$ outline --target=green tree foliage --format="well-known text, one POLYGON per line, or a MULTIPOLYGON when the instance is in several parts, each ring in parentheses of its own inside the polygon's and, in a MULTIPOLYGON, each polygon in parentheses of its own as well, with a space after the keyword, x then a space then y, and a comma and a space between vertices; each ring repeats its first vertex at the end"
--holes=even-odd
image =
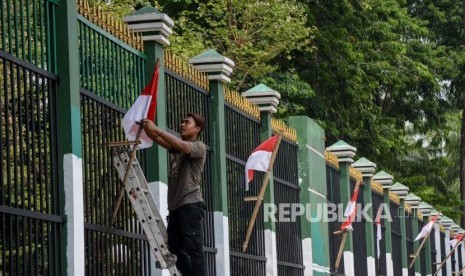
POLYGON ((324 1, 308 3, 310 13, 309 24, 315 25, 319 29, 315 36, 315 46, 319 49, 303 60, 297 69, 315 91, 316 96, 304 113, 318 120, 326 130, 329 144, 342 139, 357 147, 360 155, 365 156, 377 163, 379 168, 384 169, 394 174, 396 180, 407 185, 425 200, 435 205, 448 215, 457 219, 459 202, 455 189, 450 189, 453 179, 449 179, 449 169, 457 161, 450 157, 444 147, 448 140, 447 116, 451 106, 447 90, 447 83, 441 75, 444 62, 448 58, 446 47, 438 41, 432 39, 428 20, 412 13, 411 5, 404 1, 390 1, 368 0, 366 1, 324 1))
MULTIPOLYGON (((464 34, 465 30, 464 25, 464 2, 456 0, 437 1, 425 0, 427 1, 409 0, 408 3, 411 13, 415 16, 423 19, 428 23, 427 26, 430 31, 428 38, 431 41, 442 47, 442 54, 438 58, 440 65, 438 68, 438 78, 445 84, 442 90, 444 99, 447 99, 449 107, 456 112, 461 114, 461 120, 456 125, 457 134, 460 139, 450 144, 454 145, 453 150, 448 153, 456 160, 453 166, 457 168, 455 172, 455 176, 460 179, 460 189, 455 185, 454 195, 460 191, 461 199, 465 200, 465 115, 463 111, 465 108, 464 96, 465 86, 465 78, 463 72, 465 68, 465 52, 463 47, 465 43, 464 34)), ((462 228, 465 224, 465 204, 462 204, 462 216, 461 220, 462 228)), ((456 122, 457 116, 451 122, 456 122)))
POLYGON ((185 0, 136 1, 124 0, 100 1, 108 10, 121 16, 148 3, 152 4, 175 20, 175 34, 170 38, 173 52, 187 59, 209 48, 214 48, 237 63, 231 82, 239 92, 261 82, 281 92, 282 97, 278 116, 306 115, 317 120, 326 130, 328 146, 341 138, 358 148, 359 154, 377 163, 379 168, 388 171, 427 201, 434 204, 448 215, 455 218, 459 215, 457 208, 461 203, 456 196, 457 171, 451 170, 460 155, 453 153, 455 146, 449 138, 458 133, 455 125, 456 111, 461 104, 462 78, 465 58, 463 54, 461 4, 456 0, 437 1, 429 0, 368 0, 348 1, 269 0, 263 1, 226 0, 211 1, 185 0))
POLYGON ((429 65, 434 63, 435 52, 431 44, 421 40, 429 32, 419 20, 409 16, 406 7, 402 7, 398 1, 375 1, 361 1, 354 3, 347 1, 328 1, 308 4, 314 16, 310 20, 315 23, 319 30, 315 37, 318 50, 314 56, 309 57, 302 68, 306 69, 306 77, 316 91, 317 96, 309 108, 310 116, 320 120, 327 130, 330 142, 343 139, 359 147, 360 153, 388 166, 390 161, 403 152, 405 144, 403 138, 405 121, 413 123, 417 131, 424 132, 442 120, 436 116, 441 113, 441 100, 438 96, 439 89, 434 73, 429 65))
POLYGON ((223 0, 221 1, 207 1, 197 2, 197 9, 184 11, 179 18, 177 31, 180 36, 175 37, 173 45, 175 51, 188 56, 201 52, 207 48, 215 48, 220 52, 232 59, 236 63, 233 83, 238 91, 242 88, 249 88, 243 84, 250 83, 266 75, 277 71, 279 65, 273 61, 278 57, 287 56, 291 59, 291 53, 296 50, 311 50, 311 35, 314 29, 306 26, 306 15, 302 6, 294 1, 284 0, 253 1, 239 0, 223 0))
MULTIPOLYGON (((171 50, 186 59, 190 58, 210 48, 215 48, 224 55, 235 61, 233 84, 238 91, 244 88, 248 88, 259 79, 277 71, 279 64, 275 62, 275 58, 282 57, 289 59, 293 58, 292 53, 297 50, 309 53, 312 49, 312 35, 315 29, 306 25, 307 19, 304 7, 294 0, 277 0, 257 1, 235 0, 215 1, 158 1, 157 7, 170 15, 176 22, 174 31, 175 35, 170 38, 172 45, 171 50)), ((108 4, 106 9, 121 15, 121 9, 126 9, 128 13, 142 3, 149 3, 149 1, 141 2, 125 0, 115 0, 108 4)))

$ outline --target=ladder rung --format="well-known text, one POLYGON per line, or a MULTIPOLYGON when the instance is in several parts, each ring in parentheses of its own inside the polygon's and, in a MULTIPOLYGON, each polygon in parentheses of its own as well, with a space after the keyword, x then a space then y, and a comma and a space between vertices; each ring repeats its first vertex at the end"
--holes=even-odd
POLYGON ((147 236, 150 247, 158 267, 164 269, 168 269, 171 275, 181 276, 175 265, 177 257, 169 252, 167 244, 167 233, 165 225, 154 198, 151 193, 144 175, 140 167, 140 163, 135 158, 130 167, 128 163, 130 159, 126 152, 114 156, 114 165, 118 172, 120 179, 123 180, 126 173, 126 169, 130 170, 127 184, 125 188, 139 221, 142 225, 144 231, 147 236))
POLYGON ((245 196, 244 201, 255 201, 259 198, 257 197, 246 197, 245 196))
POLYGON ((137 192, 138 191, 142 190, 145 194, 148 194, 150 191, 148 189, 144 188, 136 188, 137 192))

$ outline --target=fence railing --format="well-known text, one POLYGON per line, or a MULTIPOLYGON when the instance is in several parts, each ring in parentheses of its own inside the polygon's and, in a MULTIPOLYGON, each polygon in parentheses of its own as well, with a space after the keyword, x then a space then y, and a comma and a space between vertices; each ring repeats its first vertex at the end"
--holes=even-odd
POLYGON ((406 256, 402 256, 401 246, 402 242, 401 243, 402 236, 401 231, 399 211, 399 205, 391 201, 389 207, 392 220, 391 225, 392 253, 391 252, 394 274, 397 275, 402 275, 402 258, 406 256))
MULTIPOLYGON (((280 206, 280 204, 300 204, 300 188, 298 182, 297 146, 294 142, 283 139, 280 146, 273 169, 274 181, 274 198, 276 206, 280 206)), ((278 275, 303 275, 304 269, 302 251, 301 218, 296 216, 295 220, 285 221, 280 221, 276 222, 276 237, 277 249, 278 275)), ((280 218, 279 208, 276 217, 280 218)))
MULTIPOLYGON (((337 163, 333 162, 332 164, 326 164, 327 196, 328 204, 334 204, 336 205, 340 203, 340 175, 338 169, 333 166, 337 163)), ((342 239, 341 235, 334 235, 333 232, 340 230, 341 223, 333 220, 328 223, 329 244, 330 258, 330 270, 335 272, 335 264, 337 256, 340 243, 342 239)), ((342 257, 340 264, 338 273, 344 274, 344 260, 342 257)))
MULTIPOLYGON (((352 226, 354 230, 352 231, 353 240, 354 263, 362 263, 366 262, 367 256, 367 252, 365 240, 366 240, 365 231, 365 220, 362 216, 360 223, 359 221, 355 222, 352 226)), ((359 276, 369 275, 366 265, 360 265, 358 266, 354 266, 355 275, 361 275, 359 276)), ((361 208, 365 208, 364 207, 365 202, 363 196, 363 192, 366 187, 360 185, 359 192, 359 199, 357 202, 361 204, 361 208)), ((354 189, 356 184, 356 180, 351 179, 350 184, 350 194, 353 194, 354 189)))
POLYGON ((211 176, 212 162, 212 150, 210 146, 209 111, 210 98, 208 92, 208 83, 206 75, 195 70, 191 66, 174 56, 169 51, 165 51, 165 84, 167 120, 167 127, 174 135, 179 135, 180 122, 185 115, 189 113, 194 113, 202 115, 206 121, 206 126, 199 137, 207 147, 207 157, 201 184, 204 202, 207 210, 205 221, 204 234, 204 248, 207 265, 207 271, 208 275, 216 275, 216 261, 215 256, 217 252, 215 247, 214 226, 213 197, 211 176))
MULTIPOLYGON (((145 84, 145 55, 123 41, 118 33, 110 33, 111 29, 98 8, 90 9, 85 1, 78 1, 78 29, 81 100, 81 122, 84 188, 85 241, 86 275, 107 275, 117 273, 128 275, 150 275, 151 257, 146 239, 128 199, 124 197, 114 223, 110 214, 114 211, 117 196, 121 188, 120 181, 112 163, 111 149, 106 145, 110 142, 125 140, 121 124, 123 115, 139 94, 145 84)), ((137 156, 142 168, 146 172, 145 159, 145 151, 139 151, 137 156)), ((130 33, 121 27, 116 27, 124 32, 130 33)))
MULTIPOLYGON (((56 50, 56 9, 61 2, 54 0, 3 0, 0 6, 0 172, 0 275, 59 275, 63 270, 62 256, 65 245, 61 243, 65 221, 60 211, 62 188, 58 184, 57 128, 57 88, 59 84, 56 50)), ((147 56, 143 53, 142 34, 135 33, 122 23, 105 14, 97 7, 90 7, 85 0, 78 0, 77 30, 79 53, 80 114, 83 169, 85 254, 86 275, 151 275, 154 269, 147 241, 128 200, 125 196, 116 219, 113 223, 110 218, 120 186, 120 181, 112 166, 110 149, 106 146, 107 142, 125 140, 121 125, 122 117, 146 85, 147 56)), ((229 225, 230 275, 266 275, 265 238, 263 210, 259 212, 247 252, 242 253, 242 245, 254 204, 243 200, 246 196, 257 195, 263 174, 257 172, 249 193, 243 188, 245 162, 253 149, 260 144, 260 110, 237 92, 225 89, 226 157, 227 199, 229 225)), ((207 126, 200 138, 206 144, 208 152, 202 183, 202 190, 207 210, 204 245, 208 275, 217 275, 212 186, 225 183, 212 183, 212 164, 211 131, 209 127, 211 100, 209 81, 206 74, 195 69, 166 50, 164 56, 164 86, 167 129, 177 136, 180 119, 189 112, 199 113, 207 119, 207 126)), ((273 134, 283 133, 284 137, 274 168, 274 203, 301 203, 299 185, 296 131, 287 127, 283 121, 272 119, 273 134)), ((295 222, 276 222, 276 232, 278 275, 303 275, 305 269, 302 248, 301 222, 299 216, 295 222)), ((357 264, 366 262, 366 248, 364 221, 353 225, 355 271, 356 275, 368 275, 367 266, 357 264)), ((337 160, 334 156, 327 160, 326 173, 328 203, 340 203, 341 188, 337 160)), ((393 219, 391 230, 394 274, 401 274, 401 241, 400 218, 396 217, 398 204, 391 201, 390 208, 393 219)), ((339 229, 341 221, 329 222, 330 270, 334 272, 334 265, 341 238, 332 234, 339 229)), ((406 212, 407 255, 414 254, 412 222, 416 218, 406 212)), ((376 262, 377 272, 386 276, 385 243, 381 241, 381 259, 376 262)), ((139 151, 138 158, 144 172, 148 171, 147 165, 150 161, 145 151, 139 151)), ((383 200, 383 195, 376 191, 372 193, 374 214, 383 200)), ((420 255, 421 272, 426 274, 425 250, 420 255)), ((446 236, 441 232, 441 255, 445 258, 446 236)), ((462 265, 460 250, 457 258, 454 254, 450 262, 462 265)), ((432 241, 431 252, 434 264, 437 247, 432 241)), ((338 273, 344 273, 343 259, 338 273)), ((351 180, 351 192, 356 183, 351 180)), ((420 220, 419 229, 426 223, 420 220)), ((362 205, 366 203, 360 196, 362 205)))
MULTIPOLYGON (((384 239, 380 241, 380 247, 379 249, 380 253, 379 258, 376 258, 376 267, 377 273, 379 273, 383 275, 387 275, 386 260, 386 250, 385 241, 384 239)), ((372 191, 372 200, 373 206, 372 204, 373 211, 376 215, 376 213, 381 204, 383 204, 384 200, 384 199, 383 195, 375 191, 372 191)), ((376 224, 373 225, 374 232, 373 239, 374 237, 375 252, 377 252, 378 251, 376 239, 377 236, 376 231, 377 231, 376 224)), ((383 221, 381 229, 382 229, 382 237, 385 237, 386 229, 384 225, 384 221, 383 221)))
MULTIPOLYGON (((414 247, 414 236, 412 228, 412 223, 413 219, 417 219, 416 218, 412 216, 414 215, 405 210, 405 216, 406 216, 405 220, 406 228, 406 233, 407 251, 407 255, 409 256, 413 254, 415 254, 414 247)), ((414 275, 415 273, 415 266, 413 265, 409 270, 409 275, 414 275)), ((411 259, 408 260, 408 265, 410 265, 411 259)))
MULTIPOLYGON (((266 275, 265 266, 266 262, 265 253, 264 235, 263 210, 261 209, 257 217, 257 220, 248 246, 247 253, 242 253, 242 244, 245 239, 245 232, 254 206, 254 202, 246 202, 242 199, 249 195, 257 195, 261 184, 261 174, 256 173, 253 182, 250 183, 250 191, 248 194, 243 186, 238 183, 245 183, 245 164, 248 157, 252 150, 260 144, 260 123, 257 118, 245 112, 236 105, 227 100, 225 108, 225 124, 229 126, 226 129, 226 146, 228 193, 229 240, 230 254, 230 263, 231 275, 242 275, 246 274, 257 275, 266 275)), ((228 93, 235 93, 231 91, 228 93)))
POLYGON ((60 241, 61 231, 64 220, 59 211, 59 191, 57 177, 56 146, 56 97, 57 77, 54 72, 55 50, 54 38, 55 34, 54 21, 56 4, 51 1, 19 1, 8 0, 0 2, 0 160, 0 275, 59 275, 61 270, 60 255, 60 241))

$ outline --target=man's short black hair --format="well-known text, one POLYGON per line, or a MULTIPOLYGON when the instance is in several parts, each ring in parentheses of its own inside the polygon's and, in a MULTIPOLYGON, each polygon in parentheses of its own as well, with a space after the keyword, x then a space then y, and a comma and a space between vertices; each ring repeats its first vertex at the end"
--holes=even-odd
POLYGON ((194 120, 196 124, 196 126, 200 127, 200 130, 198 134, 199 136, 201 132, 202 132, 205 127, 205 120, 201 115, 194 113, 189 113, 185 116, 188 117, 192 117, 194 120))

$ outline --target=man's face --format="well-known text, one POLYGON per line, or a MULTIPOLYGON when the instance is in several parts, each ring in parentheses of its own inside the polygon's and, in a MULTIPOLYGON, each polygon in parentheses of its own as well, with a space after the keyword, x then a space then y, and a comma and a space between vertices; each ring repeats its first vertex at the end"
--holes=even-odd
POLYGON ((183 140, 184 139, 190 139, 197 136, 200 130, 200 127, 196 126, 196 124, 193 118, 193 117, 188 116, 184 118, 183 118, 181 122, 180 129, 180 134, 183 140))

